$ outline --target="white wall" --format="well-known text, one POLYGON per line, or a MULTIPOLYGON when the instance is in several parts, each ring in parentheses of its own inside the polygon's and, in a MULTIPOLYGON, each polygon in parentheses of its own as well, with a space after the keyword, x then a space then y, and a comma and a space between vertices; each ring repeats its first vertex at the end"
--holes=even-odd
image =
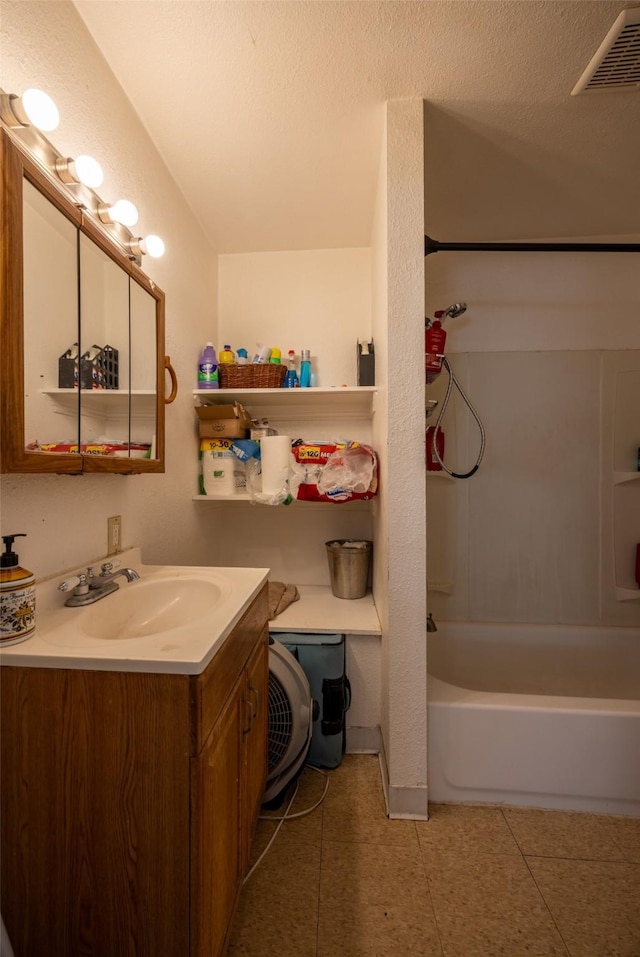
MULTIPOLYGON (((466 481, 453 482, 428 474, 429 606, 436 618, 465 620, 626 624, 640 624, 640 601, 615 601, 614 560, 631 565, 634 559, 630 541, 617 551, 611 528, 626 526, 640 542, 640 490, 637 485, 615 493, 615 507, 611 495, 613 408, 618 369, 640 369, 640 279, 633 254, 439 253, 426 258, 427 315, 461 298, 469 303, 466 315, 448 322, 447 354, 487 430, 486 452, 478 473, 466 481), (435 590, 449 583, 450 593, 435 590)), ((478 447, 478 429, 457 394, 445 419, 448 465, 463 472, 474 462, 478 447)), ((429 397, 444 398, 445 373, 427 391, 429 397)), ((629 448, 640 445, 640 430, 628 436, 629 448)), ((636 467, 629 454, 628 470, 636 467)))
POLYGON ((222 255, 218 259, 219 283, 219 345, 229 342, 234 349, 243 345, 252 355, 258 342, 280 348, 284 363, 289 349, 293 349, 298 357, 302 348, 310 348, 316 387, 356 386, 356 340, 371 337, 371 254, 368 248, 222 255))
POLYGON ((382 474, 379 528, 386 536, 387 581, 378 582, 380 590, 386 593, 382 641, 382 698, 384 705, 382 730, 388 776, 387 801, 391 816, 426 815, 426 567, 425 520, 423 311, 424 303, 424 196, 423 173, 424 124, 423 100, 398 100, 387 102, 386 127, 385 183, 377 198, 386 208, 376 212, 374 240, 377 288, 375 294, 377 323, 387 316, 387 340, 384 353, 378 357, 386 367, 380 378, 385 384, 387 416, 373 428, 388 431, 382 474), (386 276, 379 275, 386 258, 386 276), (387 232, 384 243, 381 238, 383 229, 387 232), (386 244, 386 257, 380 251, 386 244))
MULTIPOLYGON (((369 249, 338 249, 222 255, 218 259, 219 281, 219 343, 254 350, 257 342, 280 348, 284 359, 290 347, 299 355, 301 348, 311 349, 315 385, 325 387, 356 384, 356 339, 371 336, 371 262, 369 249)), ((225 564, 270 567, 272 579, 298 584, 329 585, 329 572, 324 543, 332 538, 372 538, 370 504, 315 506, 296 502, 290 507, 264 508, 245 503, 221 506, 207 501, 196 505, 202 530, 221 546, 225 564)), ((270 424, 283 434, 308 441, 346 439, 371 442, 370 421, 310 414, 305 419, 291 421, 270 417, 270 424)), ((247 408, 254 418, 261 415, 258 397, 247 408)))
POLYGON ((2 533, 27 532, 28 538, 19 540, 21 562, 41 577, 102 555, 106 550, 106 520, 109 515, 122 514, 124 545, 141 544, 145 562, 173 561, 196 564, 215 561, 219 552, 217 540, 204 536, 191 495, 195 487, 198 466, 195 448, 191 389, 195 387, 197 357, 203 341, 216 335, 216 262, 198 224, 121 89, 70 2, 3 2, 0 40, 2 55, 0 86, 7 92, 20 93, 32 85, 47 91, 57 103, 62 118, 59 128, 49 138, 64 155, 74 156, 85 151, 96 156, 105 169, 105 181, 99 192, 105 201, 129 196, 139 208, 141 235, 154 231, 164 237, 167 249, 164 259, 144 261, 144 269, 166 294, 166 349, 178 374, 180 389, 177 401, 167 408, 166 474, 143 476, 3 476, 1 480, 2 533))

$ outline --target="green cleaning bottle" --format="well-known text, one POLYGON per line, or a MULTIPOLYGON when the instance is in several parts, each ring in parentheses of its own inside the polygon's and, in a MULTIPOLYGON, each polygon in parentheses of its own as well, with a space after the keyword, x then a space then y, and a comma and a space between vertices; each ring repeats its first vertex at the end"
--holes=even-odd
POLYGON ((25 640, 34 633, 36 621, 34 573, 18 565, 18 555, 11 550, 15 537, 26 537, 24 532, 11 535, 2 536, 6 552, 0 555, 0 646, 15 644, 25 640))

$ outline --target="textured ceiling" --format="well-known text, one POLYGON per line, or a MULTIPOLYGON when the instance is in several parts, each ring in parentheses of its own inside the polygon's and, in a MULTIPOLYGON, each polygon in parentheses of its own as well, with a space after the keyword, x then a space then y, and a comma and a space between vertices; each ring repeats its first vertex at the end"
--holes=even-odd
POLYGON ((572 89, 624 5, 604 0, 425 0, 420 2, 229 0, 74 0, 75 5, 213 244, 221 252, 369 245, 385 100, 417 96, 425 99, 426 232, 442 241, 638 234, 640 225, 640 90, 569 96, 572 89))

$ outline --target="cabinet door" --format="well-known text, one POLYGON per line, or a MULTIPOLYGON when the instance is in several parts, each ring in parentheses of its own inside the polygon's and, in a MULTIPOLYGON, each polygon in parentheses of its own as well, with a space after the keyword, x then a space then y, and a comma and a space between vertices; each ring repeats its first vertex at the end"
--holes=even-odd
POLYGON ((267 770, 268 673, 268 654, 267 637, 265 633, 251 655, 247 666, 245 694, 251 708, 251 726, 244 734, 243 765, 242 856, 242 873, 244 874, 248 866, 251 842, 257 822, 265 786, 267 770))
POLYGON ((191 838, 192 860, 192 952, 191 957, 219 957, 223 952, 229 925, 234 912, 240 885, 240 812, 241 745, 243 736, 243 720, 248 721, 243 695, 244 673, 238 680, 199 755, 192 761, 192 833, 191 838))

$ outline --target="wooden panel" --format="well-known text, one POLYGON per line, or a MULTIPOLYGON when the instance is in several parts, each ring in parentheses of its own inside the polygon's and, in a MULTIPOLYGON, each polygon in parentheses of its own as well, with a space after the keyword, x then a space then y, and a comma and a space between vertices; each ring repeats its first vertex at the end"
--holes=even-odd
POLYGON ((244 680, 243 674, 236 683, 200 755, 192 761, 192 957, 219 957, 223 954, 226 938, 239 896, 240 884, 240 785, 242 726, 245 717, 242 699, 244 680))
POLYGON ((109 673, 4 667, 0 669, 3 745, 1 762, 3 916, 15 950, 20 957, 125 957, 185 957, 189 952, 189 791, 188 678, 180 676, 109 673))
POLYGON ((243 762, 242 821, 241 847, 242 873, 246 872, 249 862, 251 843, 258 819, 266 781, 268 758, 268 632, 265 627, 262 639, 255 649, 247 666, 245 694, 252 706, 252 720, 250 730, 245 736, 243 762))
POLYGON ((208 667, 194 682, 195 727, 194 731, 196 752, 200 750, 225 702, 229 693, 266 626, 268 619, 268 588, 266 583, 245 614, 227 638, 208 667))

